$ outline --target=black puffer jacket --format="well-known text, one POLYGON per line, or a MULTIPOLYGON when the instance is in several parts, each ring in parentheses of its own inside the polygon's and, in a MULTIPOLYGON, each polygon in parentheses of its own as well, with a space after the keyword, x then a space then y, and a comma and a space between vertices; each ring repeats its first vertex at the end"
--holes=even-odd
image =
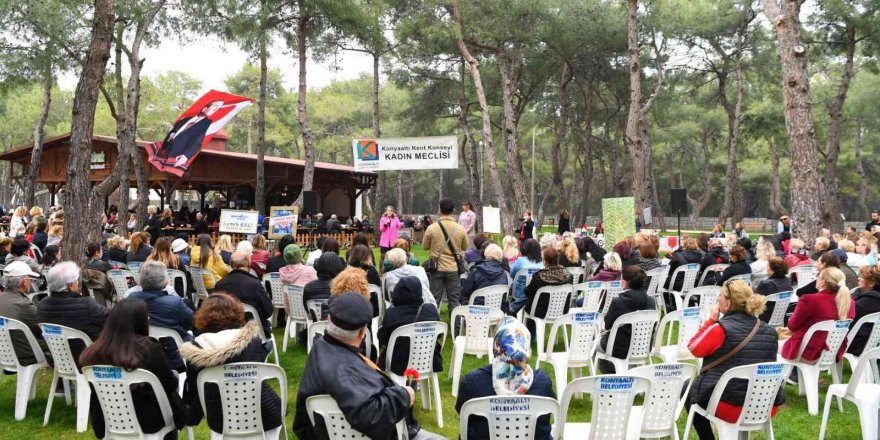
MULTIPOLYGON (((725 282, 735 276, 740 275, 747 275, 751 274, 751 268, 749 264, 744 260, 733 263, 728 267, 721 273, 720 277, 716 275, 717 280, 716 280, 715 284, 720 286, 725 282)), ((708 276, 707 279, 708 282, 708 276)))
MULTIPOLYGON (((716 247, 711 249, 705 254, 701 260, 700 274, 702 275, 705 270, 711 265, 716 264, 729 264, 729 254, 725 251, 723 247, 716 247)), ((706 274, 703 285, 717 285, 717 279, 721 277, 721 274, 713 271, 706 274)))
MULTIPOLYGON (((765 323, 761 322, 758 330, 752 340, 740 351, 722 363, 699 375, 695 380, 690 392, 689 401, 705 407, 721 376, 731 368, 750 364, 766 362, 776 362, 778 348, 776 331, 765 323)), ((709 365, 735 348, 748 336, 755 324, 756 318, 741 312, 731 312, 721 318, 717 323, 722 326, 725 332, 725 338, 721 347, 703 360, 703 365, 709 365)), ((722 395, 721 400, 735 406, 742 406, 744 402, 747 382, 742 379, 735 379, 729 383, 722 395)), ((784 401, 784 392, 781 387, 775 401, 774 405, 781 405, 784 401)))
MULTIPOLYGON (((627 290, 619 294, 619 297, 613 299, 604 318, 605 324, 605 329, 610 330, 613 326, 614 322, 621 316, 633 312, 644 310, 652 310, 656 307, 654 299, 648 296, 646 289, 640 289, 638 290, 627 290)), ((618 328, 612 355, 617 358, 625 358, 629 349, 632 329, 630 325, 625 325, 618 328)), ((610 334, 611 333, 607 332, 601 338, 600 346, 607 354, 607 346, 610 334)))
MULTIPOLYGON (((403 277, 396 285, 391 295, 393 306, 387 310, 382 325, 376 334, 382 351, 377 362, 381 368, 386 369, 386 352, 392 333, 397 329, 405 325, 420 322, 440 321, 439 312, 433 304, 424 304, 420 280, 415 277, 403 277)), ((398 375, 403 375, 409 359, 410 345, 409 338, 398 338, 394 348, 390 371, 398 375)), ((443 371, 443 364, 442 355, 438 347, 434 354, 433 367, 435 372, 443 371)))
MULTIPOLYGON (((852 294, 856 307, 856 314, 851 325, 854 326, 856 322, 865 316, 872 313, 880 312, 880 286, 874 286, 873 289, 863 292, 860 288, 855 290, 852 294)), ((857 355, 861 355, 873 329, 874 323, 869 322, 863 325, 850 343, 847 352, 857 355)))
MULTIPOLYGON (((525 287, 525 294, 528 299, 526 310, 531 312, 535 298, 539 289, 546 286, 554 286, 568 284, 572 283, 572 276, 564 267, 556 265, 549 268, 542 269, 535 273, 532 278, 530 283, 525 287)), ((534 316, 538 318, 544 318, 546 315, 550 299, 549 295, 543 295, 538 302, 536 307, 534 316)), ((568 312, 570 301, 570 293, 566 300, 565 313, 568 312)))
POLYGON ((668 289, 672 289, 676 291, 680 291, 684 280, 683 274, 679 274, 674 281, 672 276, 677 268, 683 265, 696 263, 700 263, 704 255, 698 250, 677 250, 670 256, 669 271, 669 276, 666 281, 664 287, 668 289))
MULTIPOLYGON (((188 405, 187 422, 188 426, 197 426, 204 416, 198 395, 197 382, 198 374, 205 368, 238 362, 264 362, 266 357, 259 334, 260 328, 252 321, 242 328, 225 330, 215 333, 202 333, 194 341, 183 344, 180 348, 180 354, 187 362, 187 377, 182 400, 188 405)), ((264 430, 270 430, 282 425, 282 411, 280 399, 267 382, 263 382, 261 394, 261 416, 264 430)), ((205 387, 205 405, 208 410, 207 419, 208 425, 212 431, 222 433, 223 429, 222 406, 218 386, 208 383, 205 387)))
POLYGON ((269 335, 272 331, 270 319, 274 309, 272 302, 262 282, 256 277, 247 271, 240 269, 234 269, 216 283, 214 292, 225 292, 237 298, 243 303, 254 307, 260 315, 259 318, 264 330, 269 335))
MULTIPOLYGON (((473 292, 479 289, 495 285, 507 285, 509 277, 507 272, 499 261, 488 259, 477 261, 473 266, 472 266, 466 279, 462 281, 461 294, 461 304, 469 304, 470 297, 473 292)), ((484 304, 480 298, 476 304, 484 304)))
MULTIPOLYGON (((93 298, 66 291, 53 293, 39 302, 37 306, 39 322, 61 325, 82 331, 93 341, 97 339, 109 314, 109 309, 96 303, 93 298)), ((78 363, 79 356, 85 347, 84 342, 77 340, 69 340, 69 344, 74 360, 78 363)))
POLYGON ((313 395, 328 394, 334 399, 353 428, 374 440, 387 440, 396 439, 396 423, 405 418, 410 411, 410 398, 405 388, 394 384, 388 376, 374 369, 364 361, 356 348, 347 345, 326 334, 322 339, 317 340, 308 356, 298 389, 296 401, 296 408, 292 429, 295 435, 302 440, 328 440, 325 422, 318 416, 314 427, 306 409, 306 400, 313 395))
MULTIPOLYGON (((336 254, 327 252, 321 255, 313 265, 317 273, 317 279, 309 282, 304 286, 303 297, 303 307, 307 310, 307 303, 309 300, 322 299, 329 299, 331 295, 331 283, 334 277, 345 269, 345 265, 336 254)), ((326 320, 326 313, 323 313, 319 320, 326 320)))

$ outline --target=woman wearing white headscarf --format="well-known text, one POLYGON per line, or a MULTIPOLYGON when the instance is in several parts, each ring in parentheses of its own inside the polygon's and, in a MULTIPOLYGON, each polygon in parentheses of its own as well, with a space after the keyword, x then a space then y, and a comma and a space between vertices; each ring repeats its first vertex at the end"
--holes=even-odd
MULTIPOLYGON (((511 317, 504 317, 498 326, 494 340, 494 360, 489 364, 467 374, 461 384, 455 410, 459 413, 462 406, 469 400, 484 397, 499 396, 529 395, 556 398, 550 377, 545 371, 532 369, 529 365, 530 351, 530 333, 522 323, 511 317)), ((468 439, 489 439, 489 432, 487 420, 475 417, 468 421, 468 439)), ((537 440, 552 440, 549 414, 538 418, 535 434, 537 440)))

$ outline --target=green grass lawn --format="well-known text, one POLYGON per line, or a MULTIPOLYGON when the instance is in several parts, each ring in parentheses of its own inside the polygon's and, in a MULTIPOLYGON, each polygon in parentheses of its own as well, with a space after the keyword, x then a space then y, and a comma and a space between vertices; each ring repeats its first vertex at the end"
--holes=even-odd
MULTIPOLYGON (((36 399, 29 403, 26 419, 17 423, 14 419, 15 376, 6 376, 0 379, 0 439, 24 439, 35 440, 82 439, 95 438, 90 430, 82 434, 75 433, 75 408, 64 404, 63 398, 56 398, 49 426, 42 426, 51 372, 46 370, 40 372, 36 399)), ((814 439, 818 437, 821 415, 808 416, 805 396, 798 396, 796 387, 786 386, 787 402, 773 421, 776 439, 814 439)), ((438 428, 433 410, 423 410, 418 398, 416 404, 416 416, 425 429, 443 434, 451 439, 457 438, 459 430, 459 419, 455 409, 455 400, 451 395, 451 381, 447 372, 451 362, 452 344, 449 338, 443 350, 445 371, 440 374, 444 427, 438 428)), ((280 361, 287 374, 289 392, 288 413, 285 419, 286 427, 290 429, 295 408, 296 393, 307 356, 305 348, 292 343, 286 353, 281 353, 280 361)), ((839 413, 833 404, 827 434, 828 439, 861 439, 857 408, 849 403, 844 403, 845 413, 839 413)), ((574 403, 569 413, 570 421, 588 421, 590 412, 589 400, 585 399, 574 403)), ((465 356, 463 367, 465 373, 483 365, 487 359, 478 359, 473 356, 465 356)), ((822 375, 820 389, 820 412, 830 379, 829 375, 822 375)), ((195 431, 197 439, 209 439, 209 432, 204 422, 195 431)), ((282 343, 283 329, 275 329, 275 335, 280 349, 282 343)), ((420 248, 415 250, 416 257, 423 261, 426 255, 420 248)), ((683 414, 678 423, 681 434, 686 418, 683 414)), ((448 320, 448 312, 444 304, 441 315, 448 320)), ((766 438, 763 434, 754 434, 752 438, 766 438)), ((553 369, 549 364, 542 364, 542 368, 553 369)), ((696 435, 692 433, 691 438, 696 439, 696 435)), ((552 371, 547 372, 553 377, 552 371)))

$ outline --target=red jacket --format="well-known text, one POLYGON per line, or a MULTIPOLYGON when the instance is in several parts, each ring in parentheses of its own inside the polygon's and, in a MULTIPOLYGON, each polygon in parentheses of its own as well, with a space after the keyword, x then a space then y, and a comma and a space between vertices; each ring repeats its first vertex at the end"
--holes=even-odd
MULTIPOLYGON (((819 322, 829 320, 839 320, 835 300, 836 292, 827 289, 814 294, 807 294, 800 297, 794 312, 788 322, 788 327, 793 336, 782 346, 781 354, 783 358, 792 360, 796 359, 802 340, 811 326, 819 322)), ((818 359, 822 351, 826 346, 825 342, 826 332, 817 332, 808 343, 803 353, 803 360, 813 361, 818 359)), ((847 315, 847 319, 853 319, 855 315, 855 304, 851 301, 851 305, 847 315)), ((847 348, 845 340, 838 353, 838 361, 847 348)))
POLYGON ((809 255, 787 254, 784 260, 788 267, 791 268, 802 265, 808 264, 812 264, 812 260, 810 259, 809 255))

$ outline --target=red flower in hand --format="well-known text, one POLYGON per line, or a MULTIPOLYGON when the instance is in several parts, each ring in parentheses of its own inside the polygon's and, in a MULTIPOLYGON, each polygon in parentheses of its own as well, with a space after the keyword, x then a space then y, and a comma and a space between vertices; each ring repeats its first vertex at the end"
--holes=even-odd
POLYGON ((414 381, 419 381, 419 372, 416 370, 411 368, 405 370, 404 375, 405 377, 410 379, 414 381))

